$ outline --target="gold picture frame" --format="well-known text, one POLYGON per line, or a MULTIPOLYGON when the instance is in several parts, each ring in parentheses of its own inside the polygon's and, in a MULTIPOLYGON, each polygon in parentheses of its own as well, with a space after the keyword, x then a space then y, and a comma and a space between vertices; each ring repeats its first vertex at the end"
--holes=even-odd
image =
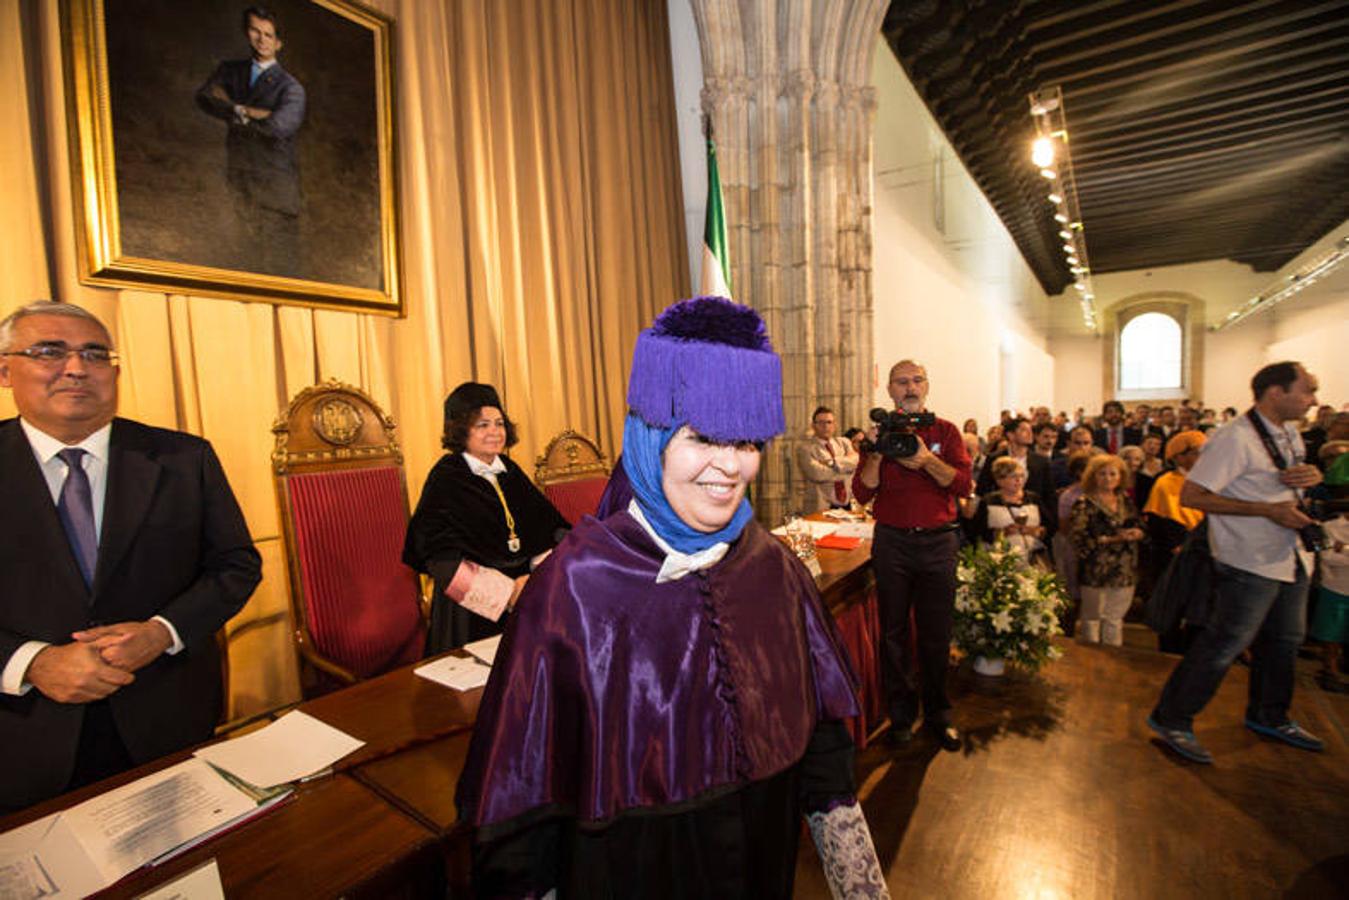
POLYGON ((79 276, 84 283, 264 302, 404 315, 393 94, 392 19, 349 0, 274 0, 255 8, 245 0, 117 0, 111 12, 102 0, 68 0, 62 3, 62 28, 79 276), (259 43, 270 30, 275 52, 269 59, 259 43), (258 8, 270 21, 251 15, 258 8))

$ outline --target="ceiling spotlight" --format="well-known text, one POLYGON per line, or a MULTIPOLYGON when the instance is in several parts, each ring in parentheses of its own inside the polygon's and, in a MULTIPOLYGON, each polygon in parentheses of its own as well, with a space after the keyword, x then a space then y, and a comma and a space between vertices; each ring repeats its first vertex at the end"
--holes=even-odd
POLYGON ((1078 295, 1084 324, 1093 333, 1098 332, 1099 324, 1087 259, 1085 232, 1082 221, 1062 89, 1057 85, 1050 85, 1031 92, 1028 97, 1033 129, 1031 149, 1031 157, 1041 176, 1050 180, 1050 189, 1046 196, 1055 208, 1051 211, 1073 279, 1078 295))
POLYGON ((1031 114, 1035 116, 1043 116, 1058 109, 1060 105, 1060 101, 1057 90, 1052 89, 1042 91, 1033 96, 1031 104, 1031 114))
POLYGON ((1046 169, 1053 165, 1055 157, 1054 145, 1052 139, 1048 137, 1039 137, 1032 144, 1031 158, 1033 163, 1042 169, 1046 169))

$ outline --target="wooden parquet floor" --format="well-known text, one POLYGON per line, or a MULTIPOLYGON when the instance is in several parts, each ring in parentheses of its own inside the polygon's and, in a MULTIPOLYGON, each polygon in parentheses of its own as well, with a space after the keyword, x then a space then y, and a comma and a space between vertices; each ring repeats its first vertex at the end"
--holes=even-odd
MULTIPOLYGON (((1214 700, 1196 722, 1196 732, 1217 758, 1214 766, 1199 766, 1178 759, 1158 743, 1143 721, 1177 658, 1136 647, 1107 649, 1062 642, 1065 656, 1035 677, 1013 674, 999 680, 977 676, 965 665, 951 676, 956 723, 968 738, 962 753, 943 753, 921 733, 910 746, 895 751, 879 741, 857 755, 859 791, 892 895, 897 898, 1136 898, 1349 897, 1349 696, 1323 693, 1310 677, 1315 665, 1302 660, 1292 716, 1327 743, 1326 753, 1313 754, 1263 739, 1242 727, 1248 670, 1235 665, 1214 700)), ((804 840, 798 863, 797 898, 829 897, 810 840, 804 840)), ((1130 644, 1147 645, 1149 632, 1131 631, 1130 644)))

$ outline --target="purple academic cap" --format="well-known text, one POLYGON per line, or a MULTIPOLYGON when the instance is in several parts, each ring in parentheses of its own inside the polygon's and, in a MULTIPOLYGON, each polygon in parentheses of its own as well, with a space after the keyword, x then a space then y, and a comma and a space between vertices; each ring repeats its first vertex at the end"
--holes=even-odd
POLYGON ((763 321, 755 310, 721 297, 700 297, 675 303, 659 315, 651 328, 642 331, 637 339, 627 397, 628 408, 650 426, 665 428, 687 424, 700 434, 718 441, 766 441, 786 430, 782 399, 781 361, 770 345, 763 321))

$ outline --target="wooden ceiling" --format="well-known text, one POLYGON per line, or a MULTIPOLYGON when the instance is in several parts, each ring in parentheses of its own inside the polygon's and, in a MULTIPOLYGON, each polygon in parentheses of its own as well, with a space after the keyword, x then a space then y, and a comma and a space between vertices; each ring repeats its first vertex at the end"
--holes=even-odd
POLYGON ((1264 271, 1276 270, 1349 216, 1349 1, 1131 0, 893 0, 882 27, 888 44, 1016 242, 1046 291, 1057 295, 1071 282, 1044 181, 1028 158, 1033 133, 1028 93, 1057 84, 1062 90, 1085 235, 1094 272, 1113 272, 1224 258, 1264 271))

